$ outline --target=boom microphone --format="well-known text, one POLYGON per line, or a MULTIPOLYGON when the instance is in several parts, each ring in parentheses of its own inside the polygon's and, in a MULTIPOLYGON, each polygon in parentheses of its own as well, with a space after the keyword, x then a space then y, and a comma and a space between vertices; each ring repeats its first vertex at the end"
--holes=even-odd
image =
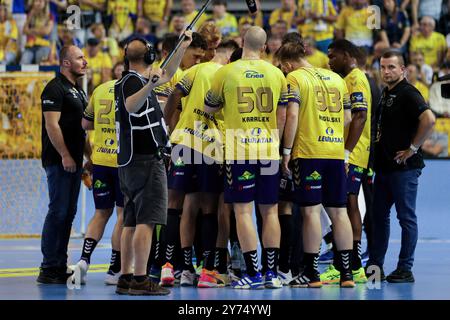
POLYGON ((255 0, 246 0, 247 5, 250 12, 251 13, 253 14, 257 12, 257 5, 255 0))

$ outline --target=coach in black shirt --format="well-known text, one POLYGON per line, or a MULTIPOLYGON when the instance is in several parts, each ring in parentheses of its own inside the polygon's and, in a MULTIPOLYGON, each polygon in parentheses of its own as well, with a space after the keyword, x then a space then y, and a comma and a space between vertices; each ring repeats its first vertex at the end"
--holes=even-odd
POLYGON ((165 225, 167 220, 167 178, 162 156, 163 151, 169 144, 162 112, 153 89, 170 80, 178 68, 184 53, 192 40, 192 31, 186 31, 187 41, 183 42, 163 72, 159 68, 151 66, 155 59, 155 50, 145 39, 139 38, 133 39, 125 46, 125 55, 126 69, 121 80, 115 86, 116 119, 118 123, 119 141, 118 168, 121 190, 124 195, 124 226, 121 238, 121 260, 122 274, 119 279, 116 290, 118 294, 147 295, 163 295, 171 293, 168 289, 162 288, 147 277, 147 263, 149 256, 154 225, 158 224, 165 225), (159 77, 158 82, 149 81, 155 76, 159 77), (134 274, 132 267, 134 255, 134 274))
POLYGON ((43 117, 42 122, 42 163, 47 175, 49 198, 49 210, 46 217, 42 233, 41 248, 43 256, 40 273, 37 281, 41 283, 66 283, 67 277, 66 271, 67 267, 67 249, 73 220, 77 210, 77 202, 80 188, 83 159, 83 153, 85 145, 85 133, 81 126, 82 115, 87 103, 85 94, 75 81, 86 73, 87 63, 82 51, 76 45, 61 48, 60 57, 60 73, 46 85, 41 96, 43 117))
POLYGON ((388 51, 381 57, 381 77, 387 86, 383 91, 380 104, 381 115, 378 124, 377 138, 375 144, 375 187, 373 215, 373 237, 370 249, 370 256, 367 266, 374 265, 382 268, 388 246, 390 229, 389 216, 392 205, 395 205, 402 232, 401 250, 396 270, 385 279, 390 282, 415 282, 411 271, 414 259, 414 254, 418 236, 417 219, 415 211, 418 185, 418 179, 425 165, 420 147, 433 130, 435 118, 418 90, 404 79, 405 66, 402 54, 396 51, 388 51))

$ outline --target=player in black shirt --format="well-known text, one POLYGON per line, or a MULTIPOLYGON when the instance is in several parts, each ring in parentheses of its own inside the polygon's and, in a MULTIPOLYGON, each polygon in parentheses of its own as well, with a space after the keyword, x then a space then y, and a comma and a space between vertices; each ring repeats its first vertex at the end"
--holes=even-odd
POLYGON ((61 48, 60 57, 60 73, 46 85, 41 96, 43 117, 42 118, 42 163, 47 176, 49 195, 49 210, 45 220, 42 233, 41 248, 43 255, 43 260, 40 273, 37 281, 41 283, 66 283, 67 277, 67 249, 73 220, 77 210, 77 204, 80 187, 83 162, 83 152, 86 144, 85 133, 81 125, 82 116, 87 103, 87 99, 82 89, 75 82, 87 72, 87 62, 81 50, 76 45, 61 48))
POLYGON ((396 51, 387 51, 382 57, 380 62, 382 79, 387 86, 383 91, 379 108, 381 113, 375 145, 375 160, 374 167, 376 173, 374 191, 373 226, 373 238, 369 250, 370 256, 367 266, 375 265, 382 269, 388 245, 390 228, 389 217, 391 207, 394 203, 402 231, 401 249, 396 270, 389 275, 386 280, 393 283, 408 282, 415 282, 411 271, 414 259, 414 254, 418 236, 417 219, 415 211, 418 183, 418 179, 425 165, 420 147, 433 130, 435 118, 432 112, 417 89, 407 82, 404 76, 405 67, 402 55, 396 51))

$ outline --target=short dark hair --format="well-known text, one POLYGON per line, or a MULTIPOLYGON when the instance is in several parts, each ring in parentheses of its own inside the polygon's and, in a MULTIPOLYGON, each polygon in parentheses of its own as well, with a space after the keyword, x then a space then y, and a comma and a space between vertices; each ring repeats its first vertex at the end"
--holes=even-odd
POLYGON ((237 48, 232 54, 230 58, 230 62, 234 62, 242 58, 243 50, 242 48, 237 48))
POLYGON ((333 41, 328 47, 328 49, 332 49, 336 51, 339 51, 343 53, 348 53, 351 57, 356 58, 358 54, 358 47, 354 44, 348 40, 344 39, 340 39, 333 41))
POLYGON ((192 41, 188 48, 193 48, 195 49, 200 48, 204 50, 206 50, 208 49, 208 45, 205 39, 199 33, 195 32, 193 32, 192 37, 192 41))
POLYGON ((359 67, 365 67, 367 62, 368 56, 367 50, 363 47, 357 47, 357 56, 355 57, 357 61, 357 63, 359 67))
POLYGON ((289 43, 296 43, 303 42, 303 39, 300 33, 296 32, 290 32, 283 36, 282 41, 282 45, 289 43))
POLYGON ((301 42, 289 42, 283 45, 279 48, 275 54, 275 57, 280 61, 297 61, 300 59, 305 58, 306 54, 306 52, 303 41, 299 41, 301 42))
POLYGON ((238 50, 239 46, 236 42, 236 41, 229 39, 231 40, 227 40, 223 41, 218 45, 217 50, 233 50, 233 53, 237 48, 238 50))
POLYGON ((392 49, 388 49, 382 54, 381 58, 385 58, 386 59, 394 57, 397 57, 401 66, 405 66, 405 59, 401 51, 392 49))
POLYGON ((172 33, 168 33, 166 34, 165 34, 162 40, 162 50, 168 52, 169 52, 173 51, 177 44, 179 38, 176 34, 172 33))

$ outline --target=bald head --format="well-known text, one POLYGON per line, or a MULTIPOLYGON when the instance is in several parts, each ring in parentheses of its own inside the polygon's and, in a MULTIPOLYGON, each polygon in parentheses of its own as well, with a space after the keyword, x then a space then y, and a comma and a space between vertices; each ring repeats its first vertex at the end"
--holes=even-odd
POLYGON ((144 63, 144 56, 147 51, 147 47, 146 46, 142 41, 138 40, 133 40, 127 44, 126 56, 129 62, 132 63, 144 63))
POLYGON ((265 44, 267 40, 267 35, 265 31, 261 28, 257 26, 252 26, 247 32, 245 35, 244 40, 244 49, 247 49, 253 51, 259 51, 264 48, 265 44))

